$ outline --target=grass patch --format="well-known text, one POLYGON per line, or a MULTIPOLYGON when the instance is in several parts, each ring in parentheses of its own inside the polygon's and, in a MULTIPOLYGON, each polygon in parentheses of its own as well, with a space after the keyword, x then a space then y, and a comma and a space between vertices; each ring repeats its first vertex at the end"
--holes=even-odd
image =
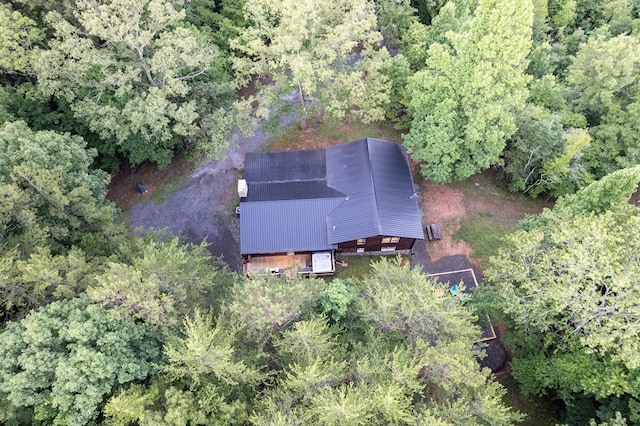
POLYGON ((472 247, 473 251, 473 257, 479 260, 483 267, 487 265, 489 258, 497 253, 499 248, 503 246, 502 239, 508 234, 514 231, 518 222, 514 220, 507 220, 495 216, 489 212, 480 210, 470 213, 460 221, 460 229, 454 236, 455 241, 465 240, 472 247))
POLYGON ((390 124, 385 122, 375 123, 363 123, 359 121, 338 122, 328 119, 316 120, 309 129, 303 130, 298 125, 294 124, 282 133, 273 137, 265 148, 266 151, 296 150, 309 149, 317 149, 367 137, 371 137, 393 141, 401 141, 401 134, 390 124))
MULTIPOLYGON (((336 264, 336 270, 335 275, 331 278, 340 278, 342 279, 353 278, 356 283, 360 283, 362 278, 371 271, 371 263, 379 260, 382 258, 389 258, 389 256, 375 255, 337 255, 337 260, 347 262, 348 266, 344 267, 336 264)), ((407 255, 401 255, 402 263, 410 262, 410 257, 407 255)))

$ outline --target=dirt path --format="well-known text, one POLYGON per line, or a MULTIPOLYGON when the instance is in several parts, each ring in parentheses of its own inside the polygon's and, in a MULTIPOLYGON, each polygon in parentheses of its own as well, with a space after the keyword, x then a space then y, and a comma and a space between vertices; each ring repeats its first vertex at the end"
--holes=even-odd
MULTIPOLYGON (((128 219, 130 225, 143 231, 151 229, 165 229, 175 235, 184 235, 189 242, 199 243, 205 239, 210 243, 209 250, 213 255, 222 256, 225 262, 235 271, 241 272, 241 263, 239 253, 239 221, 230 209, 231 197, 235 196, 231 188, 243 167, 245 153, 262 149, 271 137, 258 128, 252 137, 238 137, 221 160, 212 160, 194 170, 191 174, 175 192, 158 202, 152 197, 148 197, 131 208, 128 219)), ((284 128, 291 123, 291 118, 284 118, 281 124, 284 128)))

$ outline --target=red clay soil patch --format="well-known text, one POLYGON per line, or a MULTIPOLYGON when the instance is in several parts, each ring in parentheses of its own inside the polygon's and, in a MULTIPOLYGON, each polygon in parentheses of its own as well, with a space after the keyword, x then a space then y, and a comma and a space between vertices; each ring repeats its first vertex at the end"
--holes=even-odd
POLYGON ((422 186, 422 206, 425 225, 435 223, 441 226, 444 237, 440 240, 428 242, 427 248, 434 263, 447 256, 464 254, 476 266, 481 270, 480 262, 472 256, 473 249, 466 241, 456 241, 454 237, 461 227, 461 220, 473 214, 477 214, 490 216, 501 222, 514 224, 527 215, 539 214, 544 207, 551 207, 553 203, 542 200, 533 200, 519 194, 510 194, 502 187, 502 183, 492 171, 487 171, 470 178, 462 183, 437 185, 423 180, 415 174, 417 182, 422 186))
POLYGON ((435 223, 440 225, 442 229, 442 239, 428 242, 428 250, 432 261, 436 262, 446 256, 463 254, 477 266, 476 262, 470 256, 472 252, 471 246, 464 241, 455 242, 453 237, 460 228, 460 221, 466 214, 466 208, 464 202, 464 192, 453 189, 450 185, 442 184, 438 185, 428 182, 424 182, 422 186, 423 192, 422 202, 423 216, 425 221, 425 225, 435 223))

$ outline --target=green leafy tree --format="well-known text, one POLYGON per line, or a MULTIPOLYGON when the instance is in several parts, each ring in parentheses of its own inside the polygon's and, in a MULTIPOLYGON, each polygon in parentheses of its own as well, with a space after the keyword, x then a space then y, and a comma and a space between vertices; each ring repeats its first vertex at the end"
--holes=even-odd
POLYGON ((229 105, 227 93, 232 89, 230 83, 214 81, 208 73, 218 54, 216 46, 210 44, 197 29, 179 24, 184 18, 184 11, 177 11, 170 2, 163 0, 114 0, 101 3, 77 1, 74 14, 76 22, 67 21, 58 12, 51 12, 47 18, 55 30, 55 38, 49 42, 49 49, 40 51, 34 65, 43 94, 57 96, 70 103, 74 113, 107 143, 115 142, 121 152, 135 165, 147 159, 166 167, 171 159, 174 149, 181 146, 196 147, 210 154, 219 154, 225 146, 224 137, 236 122, 236 110, 229 105), (197 93, 192 89, 196 80, 210 83, 198 87, 208 93, 197 93), (203 116, 212 106, 214 121, 203 116), (211 98, 218 102, 211 105, 211 98), (198 100, 207 99, 207 104, 198 100))
POLYGON ((472 18, 464 22, 457 31, 445 33, 447 43, 434 43, 429 47, 426 67, 410 79, 410 112, 413 117, 409 133, 405 137, 405 144, 414 159, 424 163, 422 173, 436 183, 463 179, 498 162, 507 140, 516 130, 514 112, 523 108, 528 95, 526 85, 529 78, 524 72, 527 64, 526 58, 530 50, 533 10, 530 0, 513 1, 481 0, 472 18))
POLYGON ((400 265, 400 257, 392 261, 382 260, 371 264, 372 273, 365 279, 365 288, 359 301, 359 309, 364 319, 374 322, 382 332, 398 332, 413 341, 424 340, 435 346, 439 341, 446 342, 458 340, 472 342, 478 335, 480 330, 471 325, 474 319, 471 313, 460 302, 457 298, 449 297, 449 285, 438 284, 428 278, 417 268, 411 269, 406 265, 400 265))
MULTIPOLYGON (((32 421, 50 424, 88 424, 95 421, 100 412, 100 405, 115 389, 125 383, 145 379, 151 371, 151 363, 158 360, 159 348, 155 338, 141 325, 126 317, 116 318, 103 308, 83 297, 65 301, 55 302, 42 309, 32 313, 19 322, 9 323, 0 335, 0 398, 14 411, 21 410, 32 413, 32 421)), ((0 415, 4 422, 11 422, 10 411, 0 415)))
POLYGON ((316 305, 325 285, 324 281, 316 278, 267 276, 259 276, 255 275, 247 278, 236 285, 229 300, 228 309, 228 314, 232 321, 244 327, 248 335, 257 342, 264 344, 273 333, 280 333, 292 324, 311 312, 316 305))
POLYGON ((486 272, 486 279, 494 285, 486 289, 492 296, 491 303, 501 309, 512 323, 513 338, 510 345, 514 351, 513 373, 525 391, 541 394, 550 392, 565 400, 570 411, 575 396, 580 394, 604 404, 609 396, 619 399, 630 413, 640 390, 640 360, 638 356, 640 337, 640 319, 636 309, 640 302, 636 279, 640 270, 637 255, 640 251, 640 208, 627 202, 640 181, 640 166, 617 172, 591 184, 575 194, 559 200, 555 208, 524 222, 521 230, 507 238, 505 245, 486 272))
POLYGON ((219 259, 213 259, 206 248, 207 244, 193 245, 184 245, 177 237, 167 241, 158 241, 157 237, 152 236, 136 240, 127 247, 120 247, 124 254, 123 259, 107 263, 105 272, 96 275, 88 291, 91 298, 126 314, 143 321, 149 326, 162 331, 168 336, 173 335, 180 327, 184 317, 192 315, 196 309, 213 309, 218 312, 226 293, 237 279, 234 274, 224 267, 219 259))
POLYGON ((410 0, 376 0, 376 13, 379 29, 385 41, 385 45, 390 49, 397 49, 403 35, 413 22, 417 22, 416 10, 411 5, 410 0))
POLYGON ((0 304, 5 321, 21 317, 31 310, 45 305, 55 300, 69 299, 77 296, 85 290, 97 265, 87 261, 82 250, 74 247, 64 255, 52 255, 48 249, 43 247, 30 254, 28 258, 23 260, 17 250, 7 251, 0 260, 0 304))
POLYGON ((38 27, 35 21, 23 15, 18 11, 14 11, 9 5, 3 4, 0 7, 0 70, 4 73, 19 73, 24 74, 32 72, 31 59, 33 48, 36 44, 42 41, 43 37, 42 31, 38 27))
POLYGON ((636 37, 622 35, 613 38, 593 37, 581 46, 573 62, 568 69, 567 83, 569 91, 570 103, 574 111, 584 114, 587 119, 594 141, 585 154, 585 161, 594 175, 598 178, 618 169, 635 165, 640 162, 640 130, 636 118, 640 108, 638 100, 638 75, 640 75, 640 42, 636 37))
POLYGON ((541 184, 542 169, 545 164, 563 153, 565 142, 562 125, 559 116, 539 107, 530 104, 515 116, 518 129, 508 142, 503 153, 504 164, 503 169, 509 179, 509 190, 514 191, 521 191, 528 192, 536 185, 541 184))
POLYGON ((215 321, 211 315, 196 311, 194 315, 184 320, 183 335, 172 337, 165 347, 167 361, 160 367, 163 373, 148 386, 134 385, 110 399, 104 408, 107 424, 174 425, 203 424, 213 425, 246 424, 248 405, 255 394, 255 387, 262 381, 264 374, 254 367, 246 364, 240 356, 242 346, 234 328, 220 320, 215 321))
POLYGON ((108 225, 113 221, 115 210, 105 201, 106 185, 109 179, 107 174, 100 170, 92 170, 91 165, 96 150, 87 150, 85 142, 79 137, 47 131, 33 132, 22 122, 5 124, 0 130, 0 190, 2 201, 0 205, 0 245, 9 248, 17 248, 22 254, 30 254, 37 247, 51 247, 53 253, 63 251, 79 241, 84 234, 95 232, 107 232, 108 225))
POLYGON ((497 383, 487 383, 487 371, 481 371, 473 354, 473 340, 480 333, 469 310, 456 298, 449 295, 448 286, 438 284, 428 279, 418 269, 412 270, 396 261, 384 259, 372 264, 371 274, 360 283, 361 292, 355 302, 358 308, 350 324, 355 330, 336 326, 324 317, 310 317, 295 323, 273 339, 274 357, 271 363, 277 363, 279 373, 257 402, 251 419, 254 424, 274 423, 285 424, 298 422, 323 425, 414 424, 424 421, 429 424, 511 424, 521 418, 500 402, 505 390, 497 383))
POLYGON ((322 312, 334 321, 340 321, 344 319, 348 316, 351 307, 356 298, 357 292, 351 279, 346 279, 334 278, 323 290, 319 302, 319 307, 322 312))
POLYGON ((389 57, 385 48, 379 49, 375 45, 382 40, 377 28, 374 4, 367 0, 330 1, 256 0, 245 3, 245 13, 248 25, 231 45, 242 55, 234 59, 235 70, 248 82, 251 77, 259 76, 269 83, 260 86, 258 116, 277 118, 292 108, 302 117, 313 115, 315 110, 320 110, 337 119, 343 119, 347 113, 367 122, 384 119, 383 105, 388 101, 389 82, 382 71, 389 57), (292 93, 296 94, 296 101, 291 105, 283 97, 292 93))

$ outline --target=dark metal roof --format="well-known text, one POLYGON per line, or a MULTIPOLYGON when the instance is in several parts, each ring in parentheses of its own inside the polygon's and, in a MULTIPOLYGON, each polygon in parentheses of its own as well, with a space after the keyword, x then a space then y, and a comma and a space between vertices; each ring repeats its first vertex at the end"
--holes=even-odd
POLYGON ((248 183, 249 189, 247 196, 243 201, 273 201, 280 200, 326 198, 344 197, 343 194, 328 186, 326 180, 315 180, 311 181, 284 182, 272 183, 248 183))
POLYGON ((400 144, 371 138, 367 138, 327 148, 327 180, 330 185, 346 195, 346 201, 327 217, 329 241, 335 243, 379 235, 424 239, 420 210, 417 201, 408 158, 405 148, 400 144))
POLYGON ((240 216, 241 234, 241 254, 256 254, 279 253, 291 251, 318 251, 335 249, 336 245, 328 242, 325 219, 329 213, 342 202, 342 198, 331 198, 329 199, 292 200, 253 202, 246 202, 241 204, 240 216))
POLYGON ((411 173, 409 160, 404 146, 399 144, 370 138, 368 142, 379 225, 380 235, 397 236, 409 238, 424 239, 420 209, 418 203, 418 199, 411 173))
POLYGON ((250 153, 245 154, 244 177, 248 184, 255 182, 285 182, 318 180, 322 180, 326 179, 326 161, 324 148, 315 150, 270 152, 250 153))
POLYGON ((322 150, 257 153, 246 154, 245 175, 249 189, 248 197, 241 200, 241 254, 277 253, 275 252, 324 250, 335 248, 337 243, 380 235, 424 239, 421 216, 410 170, 408 157, 403 146, 396 143, 367 138, 338 145, 322 150))

